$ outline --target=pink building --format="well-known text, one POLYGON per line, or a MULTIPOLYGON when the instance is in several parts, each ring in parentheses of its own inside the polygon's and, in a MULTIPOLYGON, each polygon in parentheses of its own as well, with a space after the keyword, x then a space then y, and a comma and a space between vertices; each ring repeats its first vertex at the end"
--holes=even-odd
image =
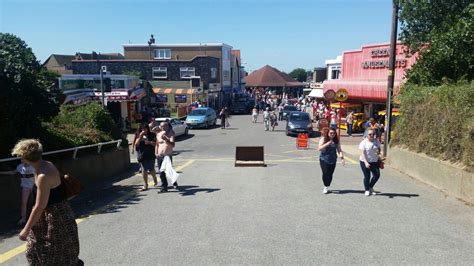
MULTIPOLYGON (((342 75, 340 79, 328 80, 323 83, 324 92, 330 89, 336 91, 340 88, 344 88, 348 91, 349 95, 347 102, 368 104, 375 103, 385 103, 387 98, 387 88, 390 47, 390 43, 384 44, 376 44, 363 46, 360 50, 356 50, 343 52, 342 63, 342 75)), ((406 47, 399 43, 396 49, 395 78, 394 91, 397 92, 401 84, 404 80, 406 70, 410 68, 416 60, 416 56, 407 57, 404 51, 406 47)))

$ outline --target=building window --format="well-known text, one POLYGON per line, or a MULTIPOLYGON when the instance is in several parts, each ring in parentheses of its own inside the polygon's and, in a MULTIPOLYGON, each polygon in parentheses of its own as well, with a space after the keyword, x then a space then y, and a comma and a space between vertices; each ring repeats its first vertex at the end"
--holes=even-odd
POLYGON ((157 59, 171 59, 171 49, 155 49, 154 52, 154 58, 157 59))
POLYGON ((195 68, 193 67, 181 67, 180 70, 180 77, 183 78, 189 78, 193 76, 195 76, 195 68))
POLYGON ((152 77, 155 79, 163 79, 167 78, 167 68, 165 67, 153 67, 152 70, 152 77))
POLYGON ((217 79, 217 68, 211 68, 211 79, 217 79))
POLYGON ((333 68, 332 66, 331 75, 331 79, 339 79, 340 77, 341 71, 341 67, 339 66, 334 66, 333 68))
POLYGON ((228 70, 224 70, 223 73, 223 81, 229 81, 230 79, 230 71, 228 70))

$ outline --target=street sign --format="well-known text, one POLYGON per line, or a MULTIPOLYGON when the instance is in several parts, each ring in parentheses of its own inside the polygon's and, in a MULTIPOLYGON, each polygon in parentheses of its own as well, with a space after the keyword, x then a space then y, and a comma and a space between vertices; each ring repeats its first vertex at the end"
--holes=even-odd
POLYGON ((324 94, 325 98, 329 101, 333 101, 336 97, 336 92, 334 90, 331 89, 327 90, 324 94))
POLYGON ((335 99, 340 102, 342 102, 346 101, 349 95, 348 96, 348 91, 346 89, 342 88, 341 88, 336 92, 336 96, 335 99))

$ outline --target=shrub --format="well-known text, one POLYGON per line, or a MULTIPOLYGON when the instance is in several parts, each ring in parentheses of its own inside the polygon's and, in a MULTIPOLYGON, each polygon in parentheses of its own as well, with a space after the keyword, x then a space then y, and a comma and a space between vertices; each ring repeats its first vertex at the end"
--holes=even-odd
POLYGON ((120 131, 115 124, 108 111, 103 108, 98 103, 92 102, 88 104, 81 106, 69 106, 65 105, 61 106, 59 114, 52 120, 55 125, 69 125, 78 128, 82 128, 95 129, 105 133, 109 135, 113 138, 120 138, 121 136, 120 131))
POLYGON ((474 82, 461 81, 453 84, 446 84, 436 87, 426 87, 410 84, 404 85, 398 98, 400 102, 400 118, 394 127, 395 133, 393 144, 398 145, 405 146, 410 149, 419 152, 423 152, 430 156, 436 157, 454 162, 461 162, 469 166, 474 166, 474 100, 474 82))

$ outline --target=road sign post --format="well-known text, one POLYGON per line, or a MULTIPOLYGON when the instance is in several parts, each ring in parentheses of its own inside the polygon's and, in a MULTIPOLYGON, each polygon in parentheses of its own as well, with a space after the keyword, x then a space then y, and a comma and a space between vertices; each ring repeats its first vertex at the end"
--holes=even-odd
POLYGON ((342 102, 346 101, 348 97, 348 92, 346 89, 342 88, 340 88, 336 93, 336 100, 340 102, 339 108, 338 127, 338 138, 340 139, 341 136, 340 131, 341 122, 342 110, 342 102))

